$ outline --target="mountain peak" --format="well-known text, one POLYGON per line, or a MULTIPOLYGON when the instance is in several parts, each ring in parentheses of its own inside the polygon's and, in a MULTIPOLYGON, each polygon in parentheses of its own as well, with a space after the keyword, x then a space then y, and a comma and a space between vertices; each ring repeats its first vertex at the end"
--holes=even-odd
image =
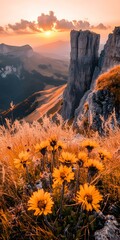
POLYGON ((33 50, 31 46, 27 44, 22 46, 13 46, 2 43, 0 45, 0 54, 5 55, 21 56, 27 55, 29 58, 32 54, 33 56, 33 50))

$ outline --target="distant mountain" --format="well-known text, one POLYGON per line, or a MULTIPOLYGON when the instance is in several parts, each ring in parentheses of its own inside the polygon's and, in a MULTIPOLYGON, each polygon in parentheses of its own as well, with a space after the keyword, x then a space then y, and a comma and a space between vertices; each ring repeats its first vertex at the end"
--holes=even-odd
MULTIPOLYGON (((55 41, 57 42, 53 42, 48 44, 42 45, 34 49, 34 50, 40 54, 44 55, 42 56, 47 56, 48 58, 48 56, 52 58, 65 59, 63 60, 68 59, 70 59, 70 42, 68 41, 55 41)), ((104 47, 104 44, 100 44, 99 49, 99 54, 100 54, 104 47)))
POLYGON ((54 58, 69 59, 70 57, 70 45, 69 41, 58 41, 54 42, 40 46, 36 48, 35 47, 35 51, 39 52, 39 53, 44 55, 45 56, 49 56, 54 58))
POLYGON ((11 120, 13 121, 16 119, 24 119, 29 122, 32 122, 36 120, 40 120, 42 116, 46 115, 44 114, 51 115, 54 117, 56 113, 60 113, 62 105, 63 100, 63 92, 66 86, 67 85, 65 85, 56 87, 46 90, 37 92, 32 95, 28 98, 23 101, 12 108, 8 110, 1 113, 0 122, 0 124, 3 124, 5 122, 5 118, 13 119, 11 120))
POLYGON ((1 44, 0 45, 0 54, 5 55, 9 55, 17 57, 23 57, 21 56, 31 57, 33 55, 33 51, 32 47, 28 45, 20 46, 13 46, 7 45, 3 43, 1 44))
POLYGON ((61 60, 48 58, 38 54, 34 52, 32 48, 28 45, 20 47, 16 47, 3 44, 0 44, 0 111, 8 109, 12 100, 15 105, 23 101, 30 96, 36 92, 56 86, 62 85, 66 83, 68 74, 68 68, 69 62, 61 60))

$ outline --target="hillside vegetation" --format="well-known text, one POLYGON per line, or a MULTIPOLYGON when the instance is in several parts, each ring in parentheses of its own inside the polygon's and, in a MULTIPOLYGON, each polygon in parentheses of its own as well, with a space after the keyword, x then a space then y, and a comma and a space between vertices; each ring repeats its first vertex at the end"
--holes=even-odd
POLYGON ((24 122, 15 121, 12 125, 8 120, 5 126, 0 126, 0 218, 0 227, 1 239, 6 240, 14 240, 18 239, 31 240, 56 239, 60 240, 64 239, 68 240, 77 239, 94 239, 94 234, 95 230, 101 228, 104 224, 104 219, 99 217, 111 213, 116 216, 118 221, 120 216, 118 214, 120 199, 120 187, 119 183, 120 175, 120 129, 116 128, 105 137, 101 137, 96 133, 85 137, 74 131, 72 127, 65 124, 59 116, 56 124, 49 118, 45 117, 41 123, 35 122, 31 124, 24 122))
POLYGON ((120 65, 114 67, 108 72, 106 72, 98 77, 96 85, 96 90, 100 90, 107 89, 111 92, 112 92, 115 97, 116 100, 120 102, 120 65))

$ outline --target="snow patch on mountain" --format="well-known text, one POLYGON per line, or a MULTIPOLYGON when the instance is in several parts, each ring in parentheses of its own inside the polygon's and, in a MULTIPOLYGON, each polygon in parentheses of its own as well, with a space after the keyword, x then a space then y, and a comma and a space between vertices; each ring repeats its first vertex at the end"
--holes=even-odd
POLYGON ((8 66, 7 64, 7 66, 0 68, 0 75, 2 78, 6 78, 8 75, 13 74, 14 74, 19 77, 19 72, 16 67, 12 66, 8 66))

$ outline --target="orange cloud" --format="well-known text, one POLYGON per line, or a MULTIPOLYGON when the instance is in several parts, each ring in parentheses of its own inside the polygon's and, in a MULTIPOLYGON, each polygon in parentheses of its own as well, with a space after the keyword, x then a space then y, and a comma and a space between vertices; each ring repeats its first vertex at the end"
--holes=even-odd
POLYGON ((20 19, 22 20, 18 23, 16 23, 12 25, 13 24, 8 24, 8 28, 7 26, 8 31, 11 30, 14 32, 19 33, 23 33, 25 34, 38 32, 41 31, 37 28, 37 24, 35 22, 31 22, 26 20, 20 19))
POLYGON ((109 25, 108 27, 106 26, 102 23, 101 23, 96 26, 91 26, 92 29, 105 30, 106 30, 111 27, 109 25))
POLYGON ((0 26, 0 34, 13 34, 11 33, 20 34, 34 34, 40 32, 48 31, 49 30, 62 32, 65 31, 69 31, 72 29, 80 30, 80 29, 84 30, 87 29, 91 29, 106 30, 111 27, 108 27, 106 26, 102 23, 101 23, 96 26, 91 25, 88 21, 81 21, 83 20, 76 21, 78 20, 69 21, 65 19, 58 20, 53 11, 50 11, 49 14, 45 14, 43 13, 39 16, 38 17, 36 22, 34 21, 32 22, 27 20, 21 19, 21 21, 14 24, 9 24, 5 27, 0 26))
POLYGON ((61 19, 63 20, 57 20, 56 23, 55 28, 59 31, 66 31, 70 30, 74 28, 74 25, 72 21, 69 21, 65 19, 61 19))
POLYGON ((48 30, 52 30, 53 29, 55 24, 57 21, 57 17, 55 16, 53 11, 51 11, 50 10, 49 15, 47 15, 43 13, 42 13, 40 17, 39 15, 37 19, 38 23, 39 24, 37 24, 39 28, 44 30, 44 31, 48 30))
POLYGON ((0 27, 0 35, 5 34, 6 34, 6 33, 5 29, 1 26, 0 27))

